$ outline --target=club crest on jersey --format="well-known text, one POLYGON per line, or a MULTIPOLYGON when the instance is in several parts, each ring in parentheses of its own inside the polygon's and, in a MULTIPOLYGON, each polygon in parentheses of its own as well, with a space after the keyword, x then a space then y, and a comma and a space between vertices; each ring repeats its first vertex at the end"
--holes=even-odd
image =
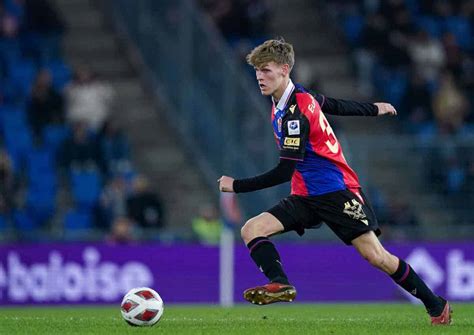
POLYGON ((292 120, 288 122, 288 134, 291 135, 299 135, 300 133, 300 125, 299 120, 292 120))
POLYGON ((344 204, 344 208, 343 212, 353 219, 355 220, 359 220, 365 224, 365 225, 369 225, 367 218, 367 217, 363 209, 361 204, 355 199, 352 199, 351 203, 350 201, 349 201, 344 204))

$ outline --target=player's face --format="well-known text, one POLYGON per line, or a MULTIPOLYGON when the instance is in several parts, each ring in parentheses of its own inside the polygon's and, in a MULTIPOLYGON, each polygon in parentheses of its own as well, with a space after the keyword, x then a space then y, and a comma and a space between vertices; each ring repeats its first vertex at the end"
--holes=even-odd
POLYGON ((273 61, 258 68, 255 68, 256 76, 262 95, 269 96, 274 94, 283 84, 286 73, 285 69, 285 65, 279 65, 273 61))

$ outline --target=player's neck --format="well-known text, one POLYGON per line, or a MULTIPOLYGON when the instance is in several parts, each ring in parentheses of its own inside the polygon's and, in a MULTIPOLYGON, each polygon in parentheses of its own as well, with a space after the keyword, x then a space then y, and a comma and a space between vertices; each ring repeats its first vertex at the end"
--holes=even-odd
POLYGON ((273 98, 276 105, 278 103, 285 91, 290 81, 290 77, 286 77, 283 81, 281 85, 279 87, 272 95, 273 98))

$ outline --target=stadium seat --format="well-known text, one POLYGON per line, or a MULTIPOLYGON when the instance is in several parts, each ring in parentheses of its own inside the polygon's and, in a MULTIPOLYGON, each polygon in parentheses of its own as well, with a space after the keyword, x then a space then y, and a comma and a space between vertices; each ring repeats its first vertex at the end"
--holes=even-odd
POLYGON ((0 215, 0 231, 4 231, 6 230, 8 226, 7 223, 7 219, 4 215, 0 215))
POLYGON ((96 171, 81 171, 73 170, 71 173, 71 179, 72 191, 74 199, 76 203, 79 207, 89 209, 96 205, 100 195, 102 187, 102 183, 100 174, 96 171))
POLYGON ((358 44, 362 31, 364 24, 364 17, 360 15, 351 15, 346 17, 345 17, 343 25, 345 35, 349 43, 354 46, 358 44))
POLYGON ((419 28, 420 28, 426 31, 431 37, 440 38, 442 33, 442 26, 439 20, 438 20, 434 17, 426 15, 427 16, 422 16, 416 21, 419 28))
POLYGON ((66 231, 83 230, 92 229, 92 216, 89 211, 84 210, 70 209, 66 214, 64 218, 64 228, 66 231))
POLYGON ((61 146, 69 135, 70 132, 68 126, 58 125, 48 125, 44 127, 43 132, 44 145, 48 148, 55 154, 61 146))
POLYGON ((2 118, 2 123, 3 135, 6 147, 12 158, 14 171, 18 171, 22 168, 26 153, 28 152, 32 145, 32 140, 30 131, 26 123, 25 111, 21 108, 10 106, 5 106, 0 108, 1 110, 0 114, 2 118))
POLYGON ((30 185, 27 192, 26 203, 26 208, 31 218, 35 220, 39 224, 43 224, 52 217, 54 213, 56 205, 56 191, 55 187, 47 188, 51 183, 50 181, 49 184, 42 188, 41 185, 30 185))
POLYGON ((472 49, 472 37, 471 26, 469 20, 465 18, 457 16, 453 16, 446 19, 444 23, 445 25, 445 30, 450 32, 454 34, 459 45, 464 49, 472 49))
POLYGON ((9 64, 8 77, 12 85, 17 88, 22 95, 27 96, 30 94, 31 88, 35 79, 37 71, 36 66, 32 60, 26 59, 16 59, 9 64))
POLYGON ((72 77, 72 72, 70 68, 64 61, 59 59, 52 61, 48 62, 45 66, 50 72, 52 76, 53 84, 54 88, 58 90, 58 91, 62 91, 67 84, 68 84, 72 77))
POLYGON ((0 62, 4 63, 6 65, 13 63, 17 58, 18 60, 21 56, 21 52, 20 43, 18 39, 1 39, 0 37, 0 62))
POLYGON ((20 231, 31 231, 36 229, 40 227, 39 226, 35 220, 24 210, 17 210, 13 215, 13 221, 16 229, 20 231))

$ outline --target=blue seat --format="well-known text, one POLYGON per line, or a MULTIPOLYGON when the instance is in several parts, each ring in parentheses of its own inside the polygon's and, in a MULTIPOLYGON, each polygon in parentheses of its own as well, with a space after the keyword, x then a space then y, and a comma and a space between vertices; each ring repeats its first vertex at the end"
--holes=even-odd
POLYGON ((69 135, 69 129, 67 126, 57 125, 48 125, 44 127, 43 132, 44 145, 51 149, 54 154, 61 146, 69 135))
POLYGON ((364 24, 364 17, 360 15, 351 15, 344 18, 343 27, 345 35, 350 44, 354 46, 358 44, 362 31, 364 24))
POLYGON ((37 70, 35 63, 31 60, 27 59, 20 59, 16 59, 9 64, 8 73, 8 77, 11 82, 20 92, 24 97, 29 95, 34 81, 36 76, 37 70))
POLYGON ((64 89, 65 86, 69 83, 72 78, 72 73, 71 69, 63 60, 58 59, 53 61, 48 62, 45 66, 50 72, 52 76, 53 84, 54 88, 60 91, 64 89))
POLYGON ((25 158, 26 153, 29 151, 32 145, 32 139, 30 131, 26 123, 25 111, 20 108, 8 106, 5 106, 0 113, 2 117, 2 123, 3 135, 6 147, 12 158, 14 171, 17 171, 22 168, 25 158))
POLYGON ((50 185, 41 186, 41 185, 36 184, 34 185, 29 185, 26 198, 26 208, 28 212, 33 219, 40 224, 44 223, 51 218, 54 213, 56 206, 56 187, 49 187, 50 185))
POLYGON ((27 152, 26 157, 28 165, 28 176, 34 176, 38 175, 39 176, 47 174, 55 174, 55 164, 54 155, 50 149, 43 147, 38 148, 34 148, 27 152))
POLYGON ((418 18, 417 22, 417 26, 422 29, 428 32, 428 34, 432 37, 436 38, 440 38, 442 33, 442 25, 440 21, 434 17, 432 16, 426 15, 418 18))
POLYGON ((64 229, 68 231, 81 230, 87 230, 92 228, 92 216, 89 211, 84 210, 70 209, 66 214, 64 218, 64 229))
POLYGON ((17 39, 0 39, 0 61, 3 61, 6 65, 10 64, 16 60, 17 59, 21 57, 21 52, 20 41, 17 39))
POLYGON ((38 222, 37 222, 24 210, 17 210, 13 215, 13 221, 16 229, 20 231, 30 231, 39 228, 38 222))
POLYGON ((90 208, 94 207, 97 203, 102 189, 102 183, 100 174, 96 171, 82 171, 73 170, 71 173, 71 183, 73 196, 76 203, 79 207, 86 208, 90 208))
POLYGON ((0 107, 0 115, 2 119, 2 123, 4 127, 13 128, 15 129, 28 127, 27 120, 26 112, 22 105, 5 105, 0 107))
POLYGON ((4 231, 6 230, 8 226, 7 222, 7 218, 3 215, 0 215, 0 231, 4 231))
POLYGON ((451 16, 445 20, 445 29, 455 35, 457 41, 462 48, 467 49, 472 48, 472 35, 470 22, 467 18, 456 16, 451 16))

